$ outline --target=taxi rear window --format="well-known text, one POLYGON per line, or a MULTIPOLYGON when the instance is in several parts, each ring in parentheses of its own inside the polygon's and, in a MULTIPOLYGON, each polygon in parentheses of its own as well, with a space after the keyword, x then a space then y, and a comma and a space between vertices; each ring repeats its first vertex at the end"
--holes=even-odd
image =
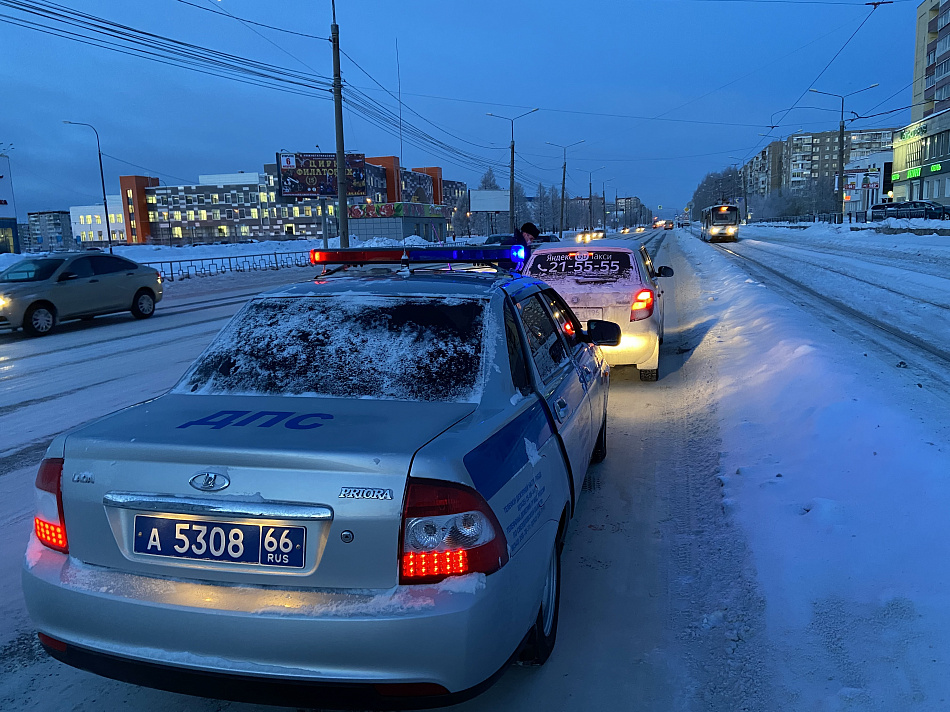
POLYGON ((567 252, 558 252, 536 253, 533 257, 528 269, 529 274, 547 280, 563 277, 581 277, 588 276, 626 278, 630 276, 632 267, 629 253, 624 251, 594 250, 579 250, 567 252))
POLYGON ((482 367, 486 301, 461 298, 418 298, 353 295, 291 298, 265 298, 252 301, 222 331, 189 370, 174 391, 179 393, 313 396, 455 402, 476 402, 481 398, 482 367))

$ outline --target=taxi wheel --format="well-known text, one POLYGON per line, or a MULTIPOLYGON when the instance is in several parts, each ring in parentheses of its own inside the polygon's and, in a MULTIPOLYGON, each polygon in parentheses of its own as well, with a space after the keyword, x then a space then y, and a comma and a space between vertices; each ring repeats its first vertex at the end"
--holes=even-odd
POLYGON ((25 333, 31 336, 43 336, 50 333, 55 325, 55 312, 51 305, 42 303, 38 303, 30 306, 25 312, 22 327, 25 333))
POLYGON ((138 319, 142 319, 150 317, 154 313, 155 303, 153 294, 148 289, 140 289, 134 296, 132 305, 130 310, 133 316, 138 319))
POLYGON ((607 452, 607 417, 605 412, 602 425, 591 457, 591 463, 600 463, 606 458, 607 452))
POLYGON ((654 382, 658 380, 658 369, 640 369, 639 372, 639 377, 641 381, 654 382))
POLYGON ((561 568, 560 556, 561 546, 560 535, 555 543, 549 568, 546 576, 537 619, 528 635, 526 644, 520 653, 519 662, 524 665, 540 666, 545 663, 553 651, 556 639, 559 614, 561 568))

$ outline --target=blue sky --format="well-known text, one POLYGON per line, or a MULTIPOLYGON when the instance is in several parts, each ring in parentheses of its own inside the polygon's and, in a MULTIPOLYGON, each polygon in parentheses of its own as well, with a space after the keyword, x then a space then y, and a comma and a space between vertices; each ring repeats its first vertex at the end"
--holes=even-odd
MULTIPOLYGON (((508 159, 509 124, 484 115, 489 112, 511 116, 537 106, 542 110, 516 122, 517 168, 528 175, 527 193, 534 194, 536 183, 561 184, 561 151, 546 144, 586 140, 568 156, 568 191, 586 195, 591 169, 596 193, 607 179, 607 194, 637 195, 654 208, 683 207, 704 174, 745 157, 763 143, 774 113, 793 105, 870 11, 863 6, 698 0, 599 0, 585 4, 547 0, 402 3, 340 0, 337 10, 343 49, 388 90, 397 91, 395 43, 398 37, 404 105, 425 118, 404 111, 405 118, 447 144, 505 164, 508 159)), ((117 194, 119 174, 159 174, 168 184, 195 183, 198 174, 258 170, 280 150, 334 150, 332 103, 251 86, 84 45, 0 22, 0 146, 9 143, 20 218, 35 210, 63 209, 100 200, 94 135, 86 128, 63 125, 63 118, 96 125, 106 154, 105 165, 108 192, 117 194)), ((198 8, 177 0, 60 0, 67 6, 138 29, 295 70, 331 74, 330 43, 246 25, 210 12, 224 9, 239 17, 325 38, 329 34, 330 2, 191 0, 198 8)), ((849 100, 848 110, 875 112, 910 105, 916 2, 899 2, 879 8, 816 84, 819 89, 843 94, 877 82, 881 86, 849 100)), ((347 149, 374 155, 399 155, 399 140, 349 112, 345 120, 347 149)), ((443 165, 445 177, 476 184, 483 170, 469 164, 455 165, 429 149, 405 144, 404 166, 443 165)), ((838 128, 835 112, 808 109, 791 112, 773 134, 838 128)), ((394 106, 395 102, 345 57, 344 79, 375 100, 394 106)), ((909 110, 853 124, 857 126, 901 125, 909 120, 909 110)), ((800 106, 837 108, 837 99, 809 94, 800 106)), ((24 16, 0 5, 0 14, 24 16)))

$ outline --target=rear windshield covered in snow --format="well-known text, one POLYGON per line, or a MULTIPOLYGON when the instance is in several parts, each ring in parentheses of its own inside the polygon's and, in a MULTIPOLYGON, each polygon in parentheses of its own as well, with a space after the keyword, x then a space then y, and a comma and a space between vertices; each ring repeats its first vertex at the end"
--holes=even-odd
POLYGON ((579 250, 566 252, 535 253, 528 268, 528 274, 548 280, 564 277, 583 277, 588 276, 626 278, 630 277, 632 266, 629 252, 605 250, 579 250))
POLYGON ((175 389, 177 393, 279 395, 435 401, 477 402, 481 395, 483 349, 487 301, 461 298, 395 297, 356 295, 342 295, 325 297, 267 298, 252 301, 231 321, 193 365, 175 389))

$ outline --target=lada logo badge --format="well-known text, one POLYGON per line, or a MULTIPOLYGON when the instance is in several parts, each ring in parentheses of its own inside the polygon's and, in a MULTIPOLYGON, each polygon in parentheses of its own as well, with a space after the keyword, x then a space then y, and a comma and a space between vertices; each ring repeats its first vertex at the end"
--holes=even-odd
POLYGON ((191 486, 201 491, 214 492, 222 490, 229 486, 230 482, 229 478, 225 475, 220 473, 206 472, 195 474, 189 481, 191 486))

